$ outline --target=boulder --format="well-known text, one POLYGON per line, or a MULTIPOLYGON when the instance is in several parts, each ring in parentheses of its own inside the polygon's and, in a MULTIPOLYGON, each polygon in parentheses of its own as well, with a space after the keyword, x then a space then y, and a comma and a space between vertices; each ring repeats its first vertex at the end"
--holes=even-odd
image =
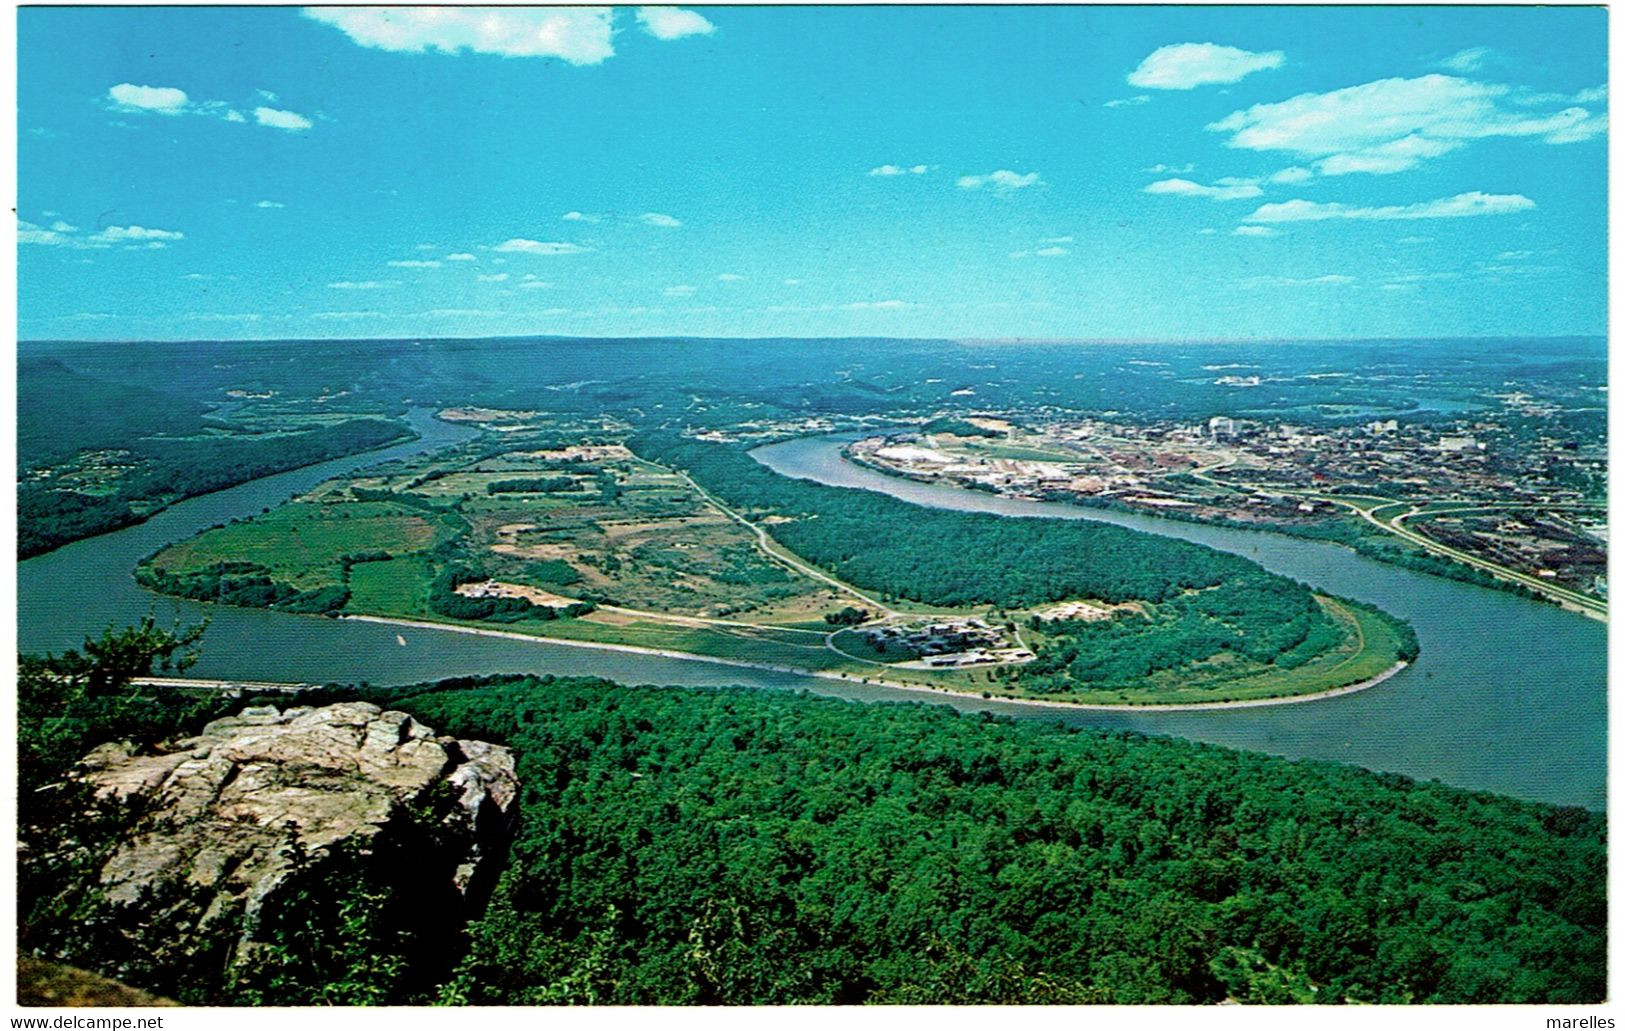
MULTIPOLYGON (((253 956, 263 915, 276 909, 288 884, 331 861, 361 862, 387 851, 391 863, 413 867, 400 882, 435 897, 400 901, 412 905, 473 909, 494 878, 515 819, 518 787, 511 751, 495 744, 443 737, 406 714, 360 701, 317 707, 255 707, 209 723, 199 735, 139 755, 123 744, 104 745, 83 758, 78 774, 101 797, 129 801, 140 815, 99 870, 99 906, 103 917, 128 930, 132 950, 143 950, 142 933, 160 932, 173 949, 175 936, 228 937, 224 968, 231 972, 253 956)), ((435 921, 445 927, 449 913, 438 912, 435 921)))

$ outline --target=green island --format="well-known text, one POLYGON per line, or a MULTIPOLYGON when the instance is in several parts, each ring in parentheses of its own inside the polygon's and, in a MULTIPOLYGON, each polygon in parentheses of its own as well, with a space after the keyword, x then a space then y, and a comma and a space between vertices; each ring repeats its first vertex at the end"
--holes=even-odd
MULTIPOLYGON (((451 732, 512 748, 520 784, 517 829, 487 902, 461 925, 420 903, 422 853, 393 846, 331 854, 260 916, 253 959, 227 972, 220 962, 243 929, 229 921, 153 926, 136 938, 93 916, 106 904, 94 873, 123 839, 131 817, 60 780, 89 747, 114 737, 139 754, 244 706, 284 700, 139 688, 136 677, 188 665, 198 632, 172 635, 146 622, 56 658, 22 657, 19 690, 21 817, 20 943, 32 953, 98 971, 191 1005, 829 1004, 1582 1003, 1606 993, 1606 816, 1315 761, 1296 761, 1165 738, 958 713, 944 706, 870 705, 757 690, 630 687, 592 678, 500 677, 383 689, 327 688, 305 693, 301 705, 365 698, 451 732)), ((198 889, 179 882, 154 889, 169 906, 198 889)))
POLYGON ((1373 682, 1417 655, 1410 627, 1369 606, 1317 593, 1235 555, 1110 525, 926 509, 887 496, 789 479, 770 472, 737 447, 660 431, 606 434, 563 422, 550 428, 484 435, 461 445, 332 480, 259 516, 222 525, 157 551, 138 566, 137 581, 153 590, 205 601, 319 614, 453 625, 469 630, 669 653, 920 689, 1062 704, 1113 705, 1236 704, 1338 691, 1373 682))

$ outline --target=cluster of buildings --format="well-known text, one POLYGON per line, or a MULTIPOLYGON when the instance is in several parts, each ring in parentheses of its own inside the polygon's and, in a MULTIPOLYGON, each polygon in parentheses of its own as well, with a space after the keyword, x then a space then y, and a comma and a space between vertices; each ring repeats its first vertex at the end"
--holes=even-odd
POLYGON ((1027 662, 1034 657, 1030 651, 1007 638, 1005 630, 978 618, 939 620, 924 624, 890 624, 863 628, 860 632, 871 647, 882 652, 894 650, 919 657, 906 665, 924 668, 958 668, 1027 662))
POLYGON ((855 442, 847 452, 855 461, 923 481, 945 480, 1014 497, 1110 504, 1187 517, 1281 527, 1325 519, 1336 507, 1301 494, 1362 494, 1416 503, 1446 500, 1503 507, 1565 508, 1586 518, 1516 519, 1497 528, 1432 520, 1411 522, 1415 529, 1525 572, 1597 594, 1606 589, 1603 566, 1607 530, 1601 512, 1607 466, 1606 441, 1578 441, 1561 420, 1534 422, 1563 414, 1563 407, 1516 392, 1498 397, 1504 404, 1451 420, 1409 421, 1391 418, 1309 426, 1224 414, 1197 423, 1119 423, 1096 419, 1060 419, 1008 434, 1005 449, 1055 455, 1048 461, 999 458, 941 435, 897 434, 855 442))

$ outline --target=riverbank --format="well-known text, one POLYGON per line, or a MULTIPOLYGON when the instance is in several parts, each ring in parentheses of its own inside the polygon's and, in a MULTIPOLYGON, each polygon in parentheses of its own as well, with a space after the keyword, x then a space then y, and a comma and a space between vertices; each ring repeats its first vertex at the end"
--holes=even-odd
POLYGON ((1145 713, 1207 711, 1277 706, 1321 700, 1356 693, 1379 685, 1410 665, 1400 660, 1379 675, 1359 682, 1314 693, 1232 701, 1195 703, 1131 703, 1111 704, 1072 702, 984 692, 972 692, 873 677, 855 677, 851 675, 630 645, 579 641, 450 623, 348 613, 338 619, 392 626, 461 633, 476 636, 700 662, 873 686, 930 695, 1072 711, 1123 712, 1145 713))

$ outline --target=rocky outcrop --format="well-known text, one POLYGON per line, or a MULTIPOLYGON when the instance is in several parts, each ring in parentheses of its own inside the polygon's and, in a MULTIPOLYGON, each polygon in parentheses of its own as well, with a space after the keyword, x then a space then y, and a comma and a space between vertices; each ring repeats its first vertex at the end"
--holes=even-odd
MULTIPOLYGON (((512 754, 502 746, 441 736, 406 714, 352 701, 318 708, 253 708, 207 725, 201 734, 147 754, 134 754, 126 744, 105 744, 83 759, 79 773, 101 797, 129 801, 141 815, 99 870, 99 909, 137 938, 143 928, 162 929, 162 935, 228 935, 225 969, 240 967, 256 946, 263 915, 276 909, 291 883, 340 858, 353 864, 387 852, 392 863, 414 866, 398 884, 429 885, 435 897, 401 901, 440 909, 466 902, 492 881, 516 815, 517 783, 512 754)), ((390 871, 381 872, 381 883, 392 884, 390 871)))

